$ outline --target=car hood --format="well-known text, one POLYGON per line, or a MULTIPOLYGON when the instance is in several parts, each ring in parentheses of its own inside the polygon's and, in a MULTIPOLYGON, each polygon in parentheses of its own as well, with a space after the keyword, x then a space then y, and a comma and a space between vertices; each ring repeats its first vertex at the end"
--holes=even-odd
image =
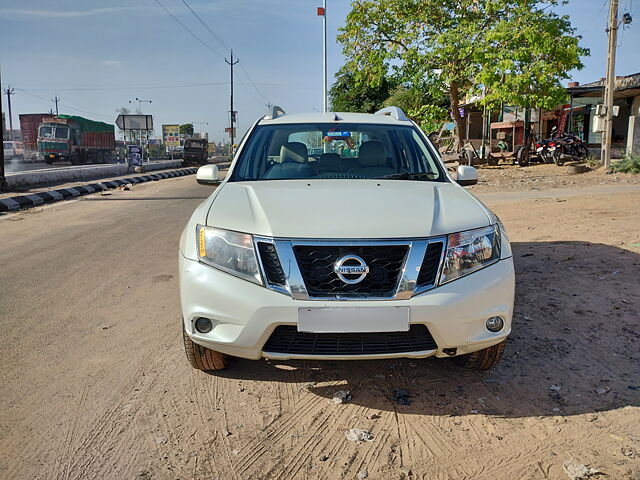
POLYGON ((489 225, 490 218, 484 206, 474 197, 456 184, 445 182, 408 181, 404 180, 325 180, 294 180, 239 182, 228 182, 219 187, 208 215, 207 224, 215 227, 258 235, 295 238, 399 238, 435 236, 489 225))

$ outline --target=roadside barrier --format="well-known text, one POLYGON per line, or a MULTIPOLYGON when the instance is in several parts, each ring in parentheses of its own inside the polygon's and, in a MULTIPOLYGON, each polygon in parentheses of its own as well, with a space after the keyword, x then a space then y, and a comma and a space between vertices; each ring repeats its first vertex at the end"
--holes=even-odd
POLYGON ((14 211, 29 208, 94 193, 116 188, 123 185, 132 184, 137 184, 146 182, 195 174, 198 168, 187 168, 146 175, 123 178, 77 186, 52 190, 0 199, 0 212, 14 211))

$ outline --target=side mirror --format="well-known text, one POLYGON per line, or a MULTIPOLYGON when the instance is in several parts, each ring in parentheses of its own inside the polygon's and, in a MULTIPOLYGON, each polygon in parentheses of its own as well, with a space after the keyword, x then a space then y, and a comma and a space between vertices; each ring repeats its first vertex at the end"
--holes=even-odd
POLYGON ((196 175, 196 179, 199 184, 208 185, 217 185, 221 182, 220 173, 217 165, 210 164, 199 167, 196 175))
POLYGON ((460 165, 457 170, 457 183, 463 186, 467 186, 474 185, 478 183, 478 177, 476 168, 470 166, 460 165))

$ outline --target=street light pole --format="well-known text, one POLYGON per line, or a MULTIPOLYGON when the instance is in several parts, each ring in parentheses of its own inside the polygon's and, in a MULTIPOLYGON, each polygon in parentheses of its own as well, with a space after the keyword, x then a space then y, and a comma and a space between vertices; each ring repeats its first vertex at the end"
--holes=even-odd
POLYGON ((615 72, 616 51, 618 24, 618 0, 610 0, 610 12, 609 25, 607 29, 609 39, 608 52, 607 75, 605 93, 605 110, 605 128, 602 137, 602 149, 601 160, 607 170, 610 166, 611 158, 611 151, 613 136, 612 128, 613 120, 613 107, 616 77, 615 72))

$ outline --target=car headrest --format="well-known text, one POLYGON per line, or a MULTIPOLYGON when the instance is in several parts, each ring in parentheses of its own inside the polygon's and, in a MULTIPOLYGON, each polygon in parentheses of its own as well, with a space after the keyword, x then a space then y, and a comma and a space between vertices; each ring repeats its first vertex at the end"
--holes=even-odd
POLYGON ((330 170, 334 171, 339 169, 341 164, 341 156, 336 153, 323 153, 319 158, 318 165, 321 170, 330 170))
POLYGON ((307 148, 305 144, 300 142, 287 142, 281 146, 280 153, 280 159, 281 163, 308 163, 308 152, 307 148))
POLYGON ((362 167, 371 167, 386 165, 386 155, 384 145, 378 141, 366 141, 360 145, 358 157, 358 164, 362 167))

